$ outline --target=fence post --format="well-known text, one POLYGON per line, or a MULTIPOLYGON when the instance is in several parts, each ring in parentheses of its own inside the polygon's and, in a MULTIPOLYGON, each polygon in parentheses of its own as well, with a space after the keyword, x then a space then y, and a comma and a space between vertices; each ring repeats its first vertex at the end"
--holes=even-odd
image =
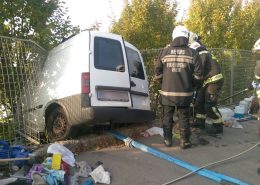
MULTIPOLYGON (((235 60, 234 62, 235 58, 234 56, 235 52, 234 54, 234 49, 232 49, 232 57, 231 66, 231 70, 230 85, 230 95, 233 95, 234 91, 233 93, 234 89, 234 64, 235 60)), ((230 101, 231 105, 233 102, 233 98, 231 98, 230 101)))

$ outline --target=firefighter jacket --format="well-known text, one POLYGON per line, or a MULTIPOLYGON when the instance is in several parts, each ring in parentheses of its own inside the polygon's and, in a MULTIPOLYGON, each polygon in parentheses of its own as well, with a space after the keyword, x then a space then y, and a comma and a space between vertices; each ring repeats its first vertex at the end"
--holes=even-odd
POLYGON ((196 47, 192 49, 196 49, 199 53, 200 58, 202 66, 203 73, 203 77, 205 77, 205 66, 206 66, 210 65, 211 59, 211 55, 203 45, 200 44, 196 47))
POLYGON ((203 70, 203 78, 204 80, 203 87, 210 83, 214 83, 219 81, 223 81, 223 76, 221 73, 221 68, 219 64, 215 61, 210 53, 206 48, 201 42, 197 41, 197 42, 192 43, 190 47, 194 49, 199 52, 199 54, 203 70))
POLYGON ((255 79, 259 84, 260 80, 260 60, 258 60, 257 62, 256 60, 256 65, 254 70, 254 74, 255 76, 254 77, 255 79))
MULTIPOLYGON (((193 92, 195 86, 201 83, 203 77, 202 74, 202 68, 198 53, 197 51, 187 46, 188 42, 186 45, 176 46, 173 41, 170 45, 163 49, 158 59, 156 64, 155 69, 156 76, 162 76, 162 85, 160 93, 162 98, 161 104, 171 106, 189 106, 192 100, 193 92)), ((181 43, 180 41, 176 43, 181 43)))
POLYGON ((223 76, 221 72, 221 68, 219 63, 212 59, 211 60, 208 64, 207 62, 208 65, 205 65, 204 72, 204 81, 203 86, 206 86, 207 84, 219 82, 219 81, 223 82, 223 76))

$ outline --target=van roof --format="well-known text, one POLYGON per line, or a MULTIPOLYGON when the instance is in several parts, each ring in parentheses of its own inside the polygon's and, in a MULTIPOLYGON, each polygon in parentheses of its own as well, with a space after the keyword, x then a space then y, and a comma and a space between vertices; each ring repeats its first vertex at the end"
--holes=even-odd
MULTIPOLYGON (((66 47, 74 40, 78 37, 82 37, 80 36, 87 34, 101 35, 99 34, 104 35, 102 34, 107 35, 109 35, 116 38, 117 37, 123 37, 120 35, 108 32, 93 31, 87 30, 85 30, 83 31, 78 34, 74 34, 65 39, 62 39, 64 40, 50 51, 50 52, 55 53, 59 50, 66 47)), ((138 50, 135 46, 130 43, 126 41, 124 41, 126 46, 132 48, 136 50, 138 50)))

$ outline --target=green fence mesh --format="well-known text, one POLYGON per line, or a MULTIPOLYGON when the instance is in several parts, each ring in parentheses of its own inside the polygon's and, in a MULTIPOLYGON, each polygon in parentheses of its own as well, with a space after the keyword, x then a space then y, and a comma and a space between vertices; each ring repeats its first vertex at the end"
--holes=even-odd
MULTIPOLYGON (((253 95, 253 91, 249 91, 246 93, 242 93, 229 99, 225 101, 220 101, 228 97, 237 93, 250 86, 253 79, 253 72, 255 64, 256 58, 260 57, 248 50, 240 50, 228 49, 214 48, 208 50, 216 57, 222 68, 222 73, 224 77, 224 83, 220 97, 219 103, 223 105, 231 104, 235 104, 245 97, 249 97, 253 95)), ((142 51, 142 53, 148 76, 150 86, 151 104, 152 109, 156 111, 158 116, 160 112, 160 106, 157 101, 157 97, 158 91, 160 87, 158 83, 153 80, 154 72, 154 64, 158 57, 162 49, 153 49, 151 50, 146 50, 142 51)))

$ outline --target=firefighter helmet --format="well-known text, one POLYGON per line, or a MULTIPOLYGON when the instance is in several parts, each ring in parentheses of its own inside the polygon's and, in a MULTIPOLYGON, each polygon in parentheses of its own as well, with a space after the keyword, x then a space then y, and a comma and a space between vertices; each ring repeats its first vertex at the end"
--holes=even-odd
POLYGON ((252 50, 254 51, 252 52, 260 53, 260 37, 255 43, 252 50))
POLYGON ((189 39, 189 32, 187 28, 183 26, 182 26, 178 25, 180 26, 176 26, 173 31, 172 34, 172 38, 173 40, 178 37, 184 37, 188 39, 189 39))

